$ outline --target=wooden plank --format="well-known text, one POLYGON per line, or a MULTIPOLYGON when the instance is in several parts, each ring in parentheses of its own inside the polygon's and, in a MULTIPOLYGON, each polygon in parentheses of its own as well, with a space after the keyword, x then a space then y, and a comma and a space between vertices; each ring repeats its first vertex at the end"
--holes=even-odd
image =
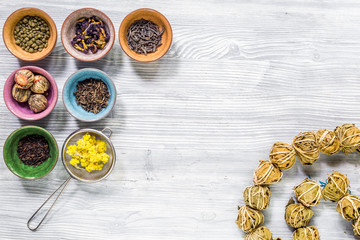
MULTIPOLYGON (((0 3, 0 27, 13 10, 26 6, 40 7, 51 15, 60 33, 62 22, 72 11, 84 7, 96 7, 103 11, 112 19, 117 33, 120 23, 127 13, 140 7, 150 7, 160 11, 169 19, 173 28, 174 38, 172 48, 164 58, 154 63, 141 64, 130 60, 122 51, 117 40, 108 56, 94 63, 85 63, 74 60, 63 48, 59 37, 53 53, 44 60, 33 63, 20 62, 8 52, 4 45, 0 46, 0 77, 4 82, 10 73, 20 66, 33 64, 44 68, 54 76, 59 88, 60 98, 52 114, 43 120, 32 122, 19 120, 8 111, 2 99, 0 105, 0 121, 4 127, 0 129, 0 147, 4 145, 7 136, 19 126, 34 124, 47 128, 56 138, 60 147, 67 136, 76 129, 86 127, 101 129, 107 125, 115 131, 112 139, 118 158, 114 171, 106 180, 95 184, 85 184, 73 180, 42 227, 35 233, 26 228, 26 221, 38 207, 68 176, 60 160, 51 174, 40 180, 26 181, 15 177, 0 160, 0 239, 168 239, 207 239, 240 239, 243 235, 234 223, 238 205, 243 204, 242 193, 244 188, 252 183, 252 173, 260 159, 267 159, 270 147, 276 141, 291 142, 293 137, 301 131, 316 130, 322 128, 332 129, 343 123, 360 123, 359 89, 360 59, 359 2, 354 0, 332 2, 308 0, 242 1, 150 1, 104 1, 99 6, 99 1, 31 1, 16 0, 0 3), (108 73, 116 83, 118 92, 116 107, 109 117, 97 123, 82 123, 73 119, 64 108, 61 97, 64 82, 74 71, 85 67, 96 67, 108 73)), ((353 194, 360 194, 358 154, 330 156, 322 156, 312 167, 304 167, 298 163, 290 170, 285 172, 283 181, 272 187, 271 208, 265 211, 265 225, 272 230, 274 237, 290 238, 292 232, 283 219, 285 204, 292 195, 292 188, 308 175, 317 180, 325 180, 331 171, 336 170, 346 173, 351 181, 353 194)), ((318 227, 322 239, 354 239, 351 224, 342 219, 335 209, 335 204, 323 201, 316 208, 312 224, 318 227)))

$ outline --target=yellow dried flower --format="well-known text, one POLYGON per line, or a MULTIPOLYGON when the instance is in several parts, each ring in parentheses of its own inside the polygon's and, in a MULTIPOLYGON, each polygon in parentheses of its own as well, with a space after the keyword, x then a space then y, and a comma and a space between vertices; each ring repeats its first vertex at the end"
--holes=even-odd
POLYGON ((294 203, 293 199, 291 199, 286 207, 285 214, 285 220, 290 227, 297 228, 304 227, 308 225, 311 219, 314 214, 312 210, 309 208, 300 203, 294 203))
POLYGON ((315 181, 311 179, 305 178, 300 184, 295 187, 294 188, 294 192, 297 199, 297 200, 305 206, 310 207, 315 206, 319 203, 321 198, 322 198, 321 188, 320 184, 315 181))
POLYGON ((108 162, 110 156, 106 152, 106 143, 101 140, 96 140, 96 137, 91 135, 87 133, 80 139, 76 143, 76 145, 69 145, 67 148, 66 153, 72 157, 69 163, 79 169, 85 168, 89 172, 96 170, 101 170, 104 164, 108 162))
POLYGON ((266 186, 250 186, 245 189, 243 193, 243 196, 246 204, 251 207, 258 210, 263 210, 267 208, 269 204, 271 193, 270 188, 266 186))
POLYGON ((283 173, 269 161, 266 161, 262 160, 258 166, 254 173, 253 181, 255 185, 267 185, 276 183, 280 181, 282 177, 283 173))
POLYGON ((263 214, 259 211, 251 208, 245 205, 244 205, 240 207, 239 208, 238 216, 235 222, 240 229, 247 233, 253 230, 263 223, 264 219, 264 218, 263 214))
POLYGON ((293 147, 290 144, 282 142, 277 142, 275 143, 274 143, 270 151, 270 161, 281 170, 284 170, 289 169, 295 164, 296 158, 295 151, 293 147))
POLYGON ((360 218, 356 219, 353 223, 353 231, 355 236, 360 237, 360 218))
POLYGON ((319 158, 320 154, 319 145, 316 139, 314 132, 304 132, 299 134, 294 138, 293 142, 293 146, 295 150, 300 162, 304 165, 311 165, 319 158))
POLYGON ((353 124, 343 124, 343 125, 336 127, 335 131, 334 131, 340 141, 340 145, 344 153, 347 154, 354 152, 355 152, 360 145, 360 129, 359 129, 353 124))
POLYGON ((350 181, 348 179, 344 174, 337 172, 333 172, 328 178, 325 186, 322 191, 322 194, 324 198, 334 202, 338 201, 346 195, 348 194, 349 186, 350 181))
POLYGON ((293 240, 320 240, 319 233, 318 229, 316 227, 312 226, 307 226, 309 227, 304 227, 296 229, 293 233, 292 238, 293 236, 293 240))
POLYGON ((266 227, 264 226, 260 226, 251 232, 245 235, 244 238, 246 240, 273 240, 271 231, 266 227))
POLYGON ((341 150, 340 145, 340 141, 338 137, 336 136, 335 132, 325 129, 320 129, 316 134, 316 138, 319 144, 321 152, 328 155, 332 155, 337 153, 341 150))
POLYGON ((340 213, 345 220, 350 221, 359 218, 360 206, 360 198, 354 195, 347 195, 338 201, 337 208, 336 210, 340 213))

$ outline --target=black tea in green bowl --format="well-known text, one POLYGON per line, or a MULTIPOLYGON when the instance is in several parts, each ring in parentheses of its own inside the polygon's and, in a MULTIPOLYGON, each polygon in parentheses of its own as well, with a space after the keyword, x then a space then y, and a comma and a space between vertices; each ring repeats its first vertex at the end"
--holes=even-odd
POLYGON ((4 144, 3 153, 4 160, 9 170, 17 176, 26 179, 37 179, 45 176, 54 168, 58 159, 58 147, 55 139, 50 132, 43 128, 36 126, 25 126, 15 130, 13 133, 11 133, 4 144))

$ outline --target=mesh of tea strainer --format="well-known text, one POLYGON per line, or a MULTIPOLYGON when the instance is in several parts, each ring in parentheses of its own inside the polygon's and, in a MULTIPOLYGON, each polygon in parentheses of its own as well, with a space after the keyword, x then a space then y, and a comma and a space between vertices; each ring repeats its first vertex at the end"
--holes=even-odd
POLYGON ((116 155, 114 147, 111 142, 109 138, 111 135, 111 130, 108 128, 103 129, 105 130, 99 131, 92 129, 81 129, 76 131, 69 136, 65 141, 63 145, 62 152, 62 157, 63 163, 65 168, 72 177, 81 181, 88 182, 92 182, 99 181, 103 179, 109 175, 113 168, 115 164, 116 159, 116 155), (109 161, 103 165, 102 170, 98 170, 90 172, 90 173, 84 169, 79 169, 70 164, 71 156, 66 153, 66 150, 69 145, 73 145, 86 134, 87 133, 94 136, 98 139, 103 140, 106 144, 107 149, 106 152, 109 156, 109 161), (105 134, 106 130, 110 133, 108 138, 105 134))

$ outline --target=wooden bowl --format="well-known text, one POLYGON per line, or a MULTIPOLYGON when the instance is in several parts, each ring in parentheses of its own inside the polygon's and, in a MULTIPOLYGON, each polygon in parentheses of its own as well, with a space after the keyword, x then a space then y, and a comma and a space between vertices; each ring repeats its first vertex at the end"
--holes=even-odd
POLYGON ((61 33, 61 37, 62 43, 66 51, 72 56, 77 59, 81 61, 95 61, 105 56, 111 49, 115 40, 115 30, 112 22, 109 17, 102 12, 96 9, 92 8, 83 8, 75 11, 70 14, 65 20, 62 26, 61 33), (74 37, 75 33, 75 25, 77 20, 83 17, 87 17, 88 18, 92 16, 96 16, 102 20, 104 24, 106 30, 110 37, 109 41, 108 41, 103 49, 99 49, 96 53, 84 53, 76 49, 72 46, 71 42, 74 37))
POLYGON ((27 61, 37 61, 42 59, 49 55, 52 51, 56 44, 57 38, 57 31, 56 26, 52 18, 48 14, 43 11, 39 9, 35 8, 25 7, 27 8, 22 8, 17 10, 10 15, 7 19, 4 25, 3 30, 3 39, 5 44, 7 48, 10 52, 12 54, 16 57, 22 60, 27 61), (48 40, 48 46, 40 52, 32 53, 27 52, 23 50, 20 46, 16 45, 15 40, 13 33, 15 28, 17 24, 21 19, 27 15, 40 17, 45 20, 49 27, 50 32, 50 36, 48 40))
POLYGON ((119 31, 119 41, 122 48, 125 53, 131 58, 140 62, 150 62, 155 61, 159 59, 166 54, 170 47, 172 42, 172 29, 170 24, 166 17, 159 12, 155 10, 147 8, 143 8, 134 11, 130 13, 125 17, 120 26, 119 31), (135 51, 131 50, 128 44, 126 36, 128 30, 132 23, 137 20, 140 20, 141 18, 152 21, 155 24, 159 26, 160 31, 165 28, 161 41, 162 45, 158 47, 156 51, 152 53, 148 53, 147 55, 136 53, 135 51))

